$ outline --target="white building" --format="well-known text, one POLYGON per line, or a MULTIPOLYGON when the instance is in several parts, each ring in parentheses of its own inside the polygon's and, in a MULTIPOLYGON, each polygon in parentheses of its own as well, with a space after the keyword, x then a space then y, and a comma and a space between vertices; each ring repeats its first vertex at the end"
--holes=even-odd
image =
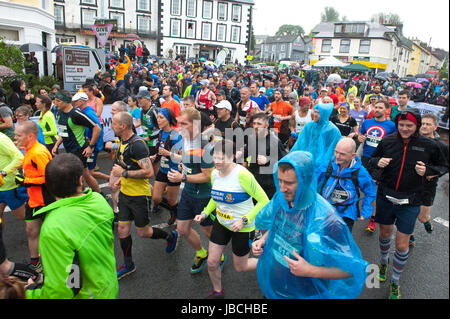
POLYGON ((237 62, 244 64, 249 51, 250 30, 254 0, 231 0, 227 1, 217 0, 161 0, 161 55, 166 56, 171 52, 173 56, 181 53, 187 58, 195 57, 199 58, 203 57, 214 61, 221 48, 229 48, 227 62, 237 62))
POLYGON ((35 43, 40 44, 49 49, 49 51, 43 52, 36 52, 36 58, 38 59, 40 75, 51 75, 53 71, 52 62, 52 57, 50 51, 53 47, 55 42, 55 36, 53 10, 52 1, 48 0, 16 0, 18 1, 11 0, 9 1, 0 1, 0 35, 6 43, 19 46, 26 43, 35 43))
POLYGON ((333 56, 344 62, 355 63, 357 62, 367 66, 377 72, 381 71, 394 72, 401 76, 407 75, 412 47, 412 42, 403 37, 399 31, 394 27, 387 26, 374 22, 358 21, 360 22, 350 22, 320 23, 313 31, 314 35, 313 40, 313 53, 310 57, 310 63, 312 64, 328 56, 333 56))
POLYGON ((125 37, 129 34, 136 34, 140 37, 140 41, 145 43, 151 54, 156 54, 158 50, 157 45, 158 30, 159 24, 158 16, 160 0, 54 0, 54 4, 55 8, 54 13, 55 17, 56 39, 58 43, 65 42, 74 42, 79 43, 93 47, 100 47, 94 33, 91 28, 96 19, 113 19, 117 20, 117 31, 112 32, 106 45, 107 50, 117 51, 121 44, 126 44, 134 40, 125 37))

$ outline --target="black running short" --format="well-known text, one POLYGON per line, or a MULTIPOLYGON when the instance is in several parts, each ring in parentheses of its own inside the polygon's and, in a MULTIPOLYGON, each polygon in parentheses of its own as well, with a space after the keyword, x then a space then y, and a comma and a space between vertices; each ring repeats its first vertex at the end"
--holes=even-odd
POLYGON ((181 182, 175 183, 168 180, 167 174, 164 173, 159 170, 155 178, 156 181, 164 183, 167 183, 168 186, 180 186, 181 184, 181 182))
POLYGON ((232 240, 232 250, 233 254, 239 257, 242 257, 250 253, 250 240, 253 240, 255 232, 254 231, 248 232, 234 232, 225 227, 221 225, 217 218, 216 218, 213 224, 210 241, 218 245, 222 245, 226 246, 232 240))
POLYGON ((119 222, 131 222, 133 219, 137 228, 143 228, 149 225, 150 221, 148 215, 150 209, 151 197, 147 196, 129 196, 124 194, 121 192, 119 193, 118 210, 119 208, 118 218, 119 222))

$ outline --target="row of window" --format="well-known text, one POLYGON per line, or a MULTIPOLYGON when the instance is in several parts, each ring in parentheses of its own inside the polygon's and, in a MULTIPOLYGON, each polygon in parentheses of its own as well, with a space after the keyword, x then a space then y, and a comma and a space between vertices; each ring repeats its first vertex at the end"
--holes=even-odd
MULTIPOLYGON (((340 41, 340 45, 339 52, 342 53, 349 53, 350 51, 350 46, 351 40, 347 39, 344 39, 340 41)), ((369 40, 360 40, 359 51, 359 53, 369 53, 370 51, 370 47, 371 41, 369 40)), ((321 52, 330 52, 331 50, 332 39, 323 39, 322 42, 321 52)))
MULTIPOLYGON (((269 45, 265 45, 265 51, 268 52, 270 48, 272 53, 276 51, 277 44, 272 44, 271 46, 269 45)), ((280 44, 279 47, 281 52, 285 52, 287 47, 287 51, 290 51, 290 44, 280 44)))
MULTIPOLYGON (((227 41, 227 32, 228 26, 225 24, 216 24, 216 29, 215 40, 213 37, 213 24, 209 22, 202 22, 201 27, 201 33, 199 38, 197 35, 197 21, 186 20, 185 23, 185 28, 184 37, 187 38, 192 39, 213 40, 223 42, 227 41)), ((170 37, 183 37, 182 30, 182 19, 171 19, 170 26, 170 37)), ((234 43, 239 43, 241 38, 241 26, 231 26, 231 34, 230 41, 234 43)))
MULTIPOLYGON (((136 5, 137 11, 141 11, 150 12, 150 4, 151 0, 136 0, 136 5)), ((108 0, 109 2, 109 8, 126 10, 125 9, 125 0, 108 0)), ((97 7, 97 0, 80 0, 80 5, 84 5, 97 7)), ((66 1, 62 0, 54 0, 57 4, 57 2, 63 3, 66 1)), ((130 3, 130 0, 126 1, 130 3)))
MULTIPOLYGON (((214 8, 214 2, 209 0, 202 0, 202 19, 213 19, 214 13, 213 6, 214 8)), ((197 18, 197 12, 198 0, 185 0, 186 4, 185 16, 192 18, 197 18)), ((222 21, 228 21, 228 2, 217 2, 217 20, 222 21)), ((183 7, 183 0, 171 0, 170 11, 171 15, 176 16, 181 16, 183 7)), ((242 9, 241 5, 231 4, 231 16, 230 18, 232 22, 241 22, 242 14, 242 9)))
MULTIPOLYGON (((81 24, 82 28, 89 28, 95 23, 95 19, 97 16, 97 10, 89 8, 81 8, 81 24)), ((150 16, 142 15, 138 14, 136 17, 137 25, 137 29, 138 33, 146 33, 150 32, 150 16)), ((109 19, 117 19, 117 27, 119 32, 123 32, 125 28, 125 14, 122 12, 109 11, 109 19)), ((55 24, 58 26, 65 26, 65 7, 63 6, 55 5, 54 8, 55 24)))

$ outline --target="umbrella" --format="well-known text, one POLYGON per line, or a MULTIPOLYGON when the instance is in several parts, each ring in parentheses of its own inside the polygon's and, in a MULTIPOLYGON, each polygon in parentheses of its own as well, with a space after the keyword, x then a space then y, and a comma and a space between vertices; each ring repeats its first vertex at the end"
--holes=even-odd
POLYGON ((389 79, 390 78, 382 75, 377 74, 375 77, 375 79, 378 79, 384 81, 388 81, 389 79))
POLYGON ((368 67, 362 64, 358 63, 355 63, 344 67, 342 67, 342 70, 357 72, 366 72, 370 70, 368 67))
POLYGON ((407 82, 406 85, 409 86, 410 86, 421 89, 422 88, 424 87, 420 84, 416 82, 407 82))
POLYGON ((3 65, 0 65, 0 76, 3 77, 15 76, 16 74, 16 72, 11 69, 10 68, 3 65))
POLYGON ((332 56, 330 56, 314 64, 314 67, 343 67, 347 65, 347 64, 340 61, 334 57, 332 56))
POLYGON ((18 48, 24 53, 27 53, 41 51, 50 51, 47 48, 39 44, 35 43, 27 43, 22 45, 18 48))
POLYGON ((202 57, 198 60, 201 62, 205 62, 207 60, 203 57, 202 57))
POLYGON ((419 78, 415 81, 420 82, 424 82, 428 83, 430 81, 428 79, 424 78, 419 78))
POLYGON ((416 78, 423 78, 421 79, 426 78, 433 78, 434 76, 435 75, 430 73, 426 73, 424 74, 418 74, 417 73, 416 78))
POLYGON ((125 37, 125 38, 130 39, 138 40, 141 38, 136 34, 127 34, 125 37))
POLYGON ((342 81, 342 79, 340 75, 338 74, 331 74, 327 79, 326 83, 341 83, 342 81))

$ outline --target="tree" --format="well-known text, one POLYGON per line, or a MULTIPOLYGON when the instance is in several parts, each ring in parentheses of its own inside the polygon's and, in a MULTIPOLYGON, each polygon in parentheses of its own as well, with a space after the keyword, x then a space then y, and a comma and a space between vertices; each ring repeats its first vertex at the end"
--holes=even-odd
POLYGON ((333 7, 325 7, 324 11, 321 15, 321 22, 339 22, 339 14, 337 10, 333 7))
POLYGON ((449 62, 445 61, 442 66, 440 70, 439 71, 439 77, 440 79, 447 78, 449 77, 448 72, 448 63, 449 62))
POLYGON ((305 33, 304 29, 299 25, 295 25, 285 24, 281 26, 280 26, 278 30, 275 35, 275 36, 279 36, 298 35, 304 35, 305 33))
POLYGON ((24 63, 25 59, 21 51, 17 47, 5 43, 2 37, 0 37, 0 65, 4 65, 10 68, 15 71, 18 76, 24 75, 24 63))
POLYGON ((395 13, 391 13, 379 12, 381 13, 374 14, 371 19, 371 22, 377 22, 381 24, 386 24, 399 25, 403 24, 402 20, 401 20, 399 15, 395 13))

